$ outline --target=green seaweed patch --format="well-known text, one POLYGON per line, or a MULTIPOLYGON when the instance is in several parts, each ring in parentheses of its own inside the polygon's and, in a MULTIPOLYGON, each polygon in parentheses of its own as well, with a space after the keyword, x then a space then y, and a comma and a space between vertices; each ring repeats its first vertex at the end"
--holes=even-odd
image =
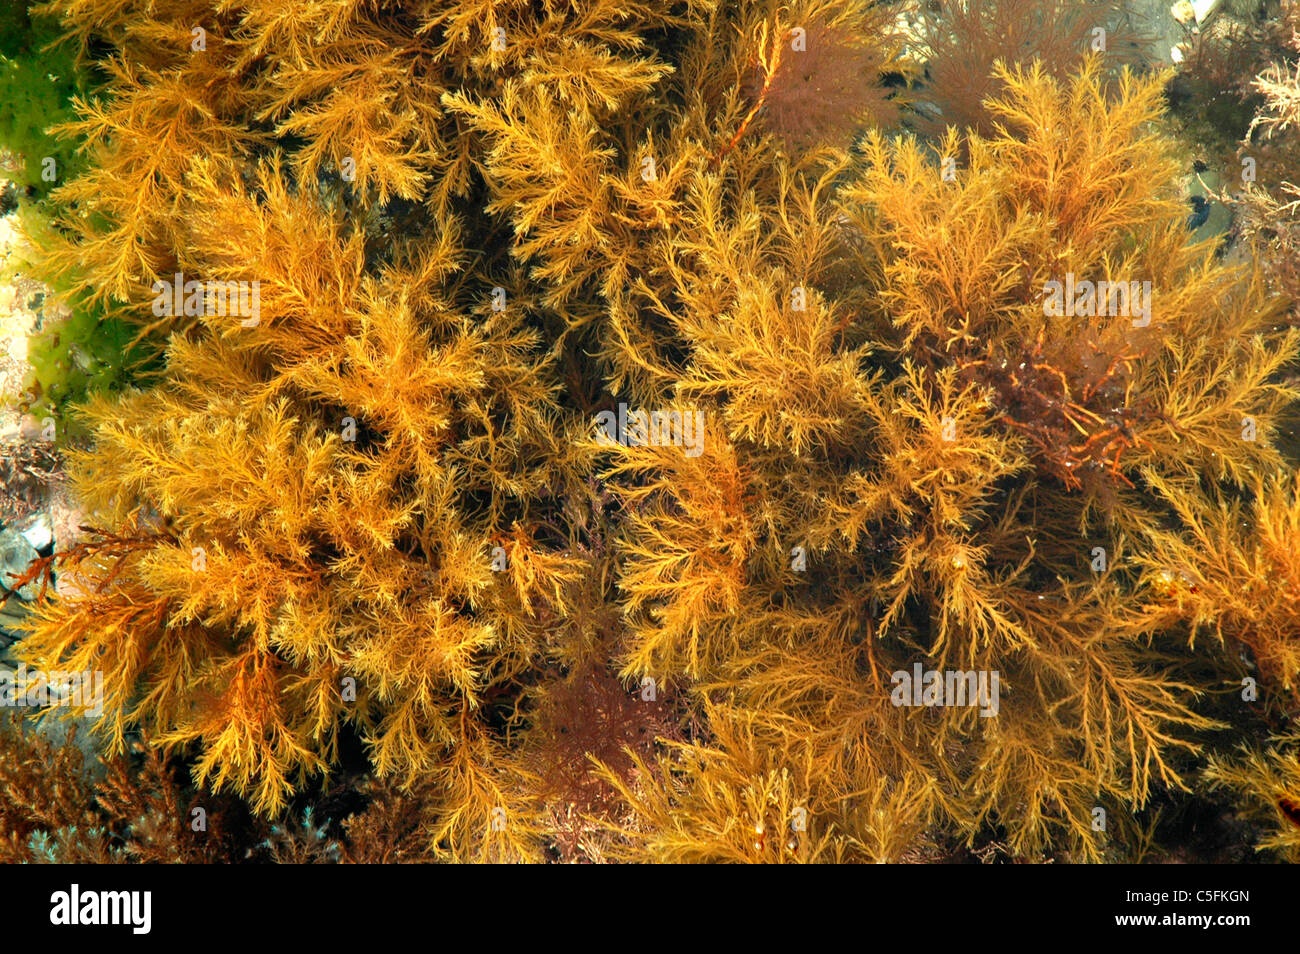
POLYGON ((89 69, 78 65, 75 50, 70 44, 50 45, 61 35, 57 22, 47 17, 30 18, 25 3, 9 6, 0 17, 0 102, 5 106, 0 112, 0 177, 12 181, 27 198, 38 199, 77 173, 84 165, 74 142, 51 135, 49 131, 53 126, 76 119, 71 103, 73 96, 85 96, 92 85, 89 69))
POLYGON ((84 436, 86 432, 79 422, 76 408, 92 396, 114 392, 137 383, 152 366, 161 366, 161 355, 133 343, 139 330, 123 320, 104 313, 99 306, 78 302, 66 316, 49 323, 30 339, 28 357, 30 366, 25 385, 31 399, 28 410, 39 418, 54 417, 60 442, 84 436))

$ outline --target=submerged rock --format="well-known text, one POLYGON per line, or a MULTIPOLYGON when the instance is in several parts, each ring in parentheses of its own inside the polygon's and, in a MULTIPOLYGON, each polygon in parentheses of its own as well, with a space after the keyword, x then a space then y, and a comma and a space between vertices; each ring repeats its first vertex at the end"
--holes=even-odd
MULTIPOLYGON (((19 528, 8 527, 0 532, 0 576, 6 589, 11 589, 16 577, 25 573, 30 563, 40 557, 40 553, 31 544, 19 528)), ((18 598, 27 601, 35 600, 39 589, 31 583, 17 590, 18 598)))
POLYGON ((54 539, 50 517, 42 512, 33 516, 26 526, 21 531, 22 536, 32 548, 39 552, 45 553, 52 544, 54 539))

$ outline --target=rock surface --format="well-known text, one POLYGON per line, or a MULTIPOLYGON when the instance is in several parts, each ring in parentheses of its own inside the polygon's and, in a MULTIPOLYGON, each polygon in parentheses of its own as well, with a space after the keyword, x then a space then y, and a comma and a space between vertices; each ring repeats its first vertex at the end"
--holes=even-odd
MULTIPOLYGON (((69 548, 79 540, 83 516, 62 479, 59 460, 45 423, 25 410, 30 398, 25 392, 29 340, 44 324, 45 312, 57 312, 45 286, 19 273, 0 281, 0 580, 6 587, 38 557, 69 548)), ((0 275, 15 272, 14 263, 25 243, 13 213, 0 217, 0 275)), ((14 639, 14 623, 26 612, 22 604, 37 598, 39 587, 32 585, 22 587, 0 610, 0 649, 14 639)), ((76 592, 74 586, 57 587, 55 591, 76 592)))

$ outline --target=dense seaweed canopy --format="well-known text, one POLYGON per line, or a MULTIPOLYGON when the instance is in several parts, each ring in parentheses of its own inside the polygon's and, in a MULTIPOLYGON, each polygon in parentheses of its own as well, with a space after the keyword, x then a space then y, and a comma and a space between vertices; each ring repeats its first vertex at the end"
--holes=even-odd
MULTIPOLYGON (((1149 842, 1153 802, 1201 795, 1211 780, 1241 793, 1279 826, 1274 848, 1296 851, 1285 794, 1298 795, 1293 736, 1260 743, 1295 702, 1300 655, 1300 503, 1277 438, 1298 392, 1286 381, 1300 338, 1252 265, 1229 265, 1187 230, 1177 148, 1162 126, 1162 76, 1133 74, 1122 56, 1090 51, 1088 22, 1074 5, 1036 3, 1075 37, 994 67, 983 103, 944 103, 941 81, 924 88, 898 6, 854 0, 763 3, 477 0, 54 0, 72 43, 108 42, 112 80, 67 133, 85 137, 87 170, 57 191, 63 210, 45 264, 134 322, 167 358, 158 385, 87 405, 94 442, 74 455, 76 479, 96 534, 54 564, 77 588, 40 605, 18 650, 29 667, 105 672, 104 744, 118 754, 137 741, 187 760, 196 784, 277 818, 339 774, 371 795, 370 834, 403 813, 421 851, 455 859, 900 860, 992 845, 1017 857, 1130 858, 1149 842), (956 127, 906 130, 909 77, 956 127), (255 291, 257 312, 211 307, 213 287, 255 291)), ((929 23, 935 77, 952 39, 929 23)))

